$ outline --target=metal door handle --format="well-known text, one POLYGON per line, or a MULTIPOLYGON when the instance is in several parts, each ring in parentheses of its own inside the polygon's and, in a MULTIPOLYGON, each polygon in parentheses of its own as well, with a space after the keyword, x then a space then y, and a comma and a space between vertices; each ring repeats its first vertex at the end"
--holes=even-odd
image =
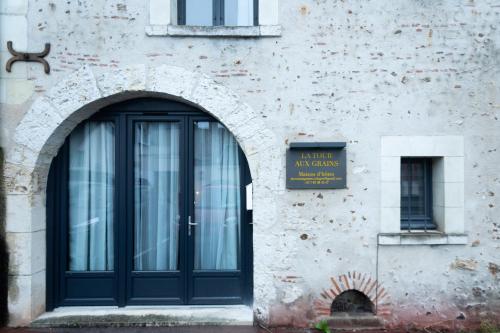
POLYGON ((192 232, 192 226, 195 226, 199 224, 197 223, 190 222, 193 220, 191 220, 191 216, 188 216, 188 236, 191 236, 192 232))

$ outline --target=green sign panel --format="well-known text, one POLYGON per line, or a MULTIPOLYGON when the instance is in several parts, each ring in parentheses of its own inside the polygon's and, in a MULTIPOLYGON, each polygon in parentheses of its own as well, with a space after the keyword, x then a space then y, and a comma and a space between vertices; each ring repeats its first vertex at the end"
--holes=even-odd
POLYGON ((291 143, 286 155, 286 187, 289 189, 339 189, 346 188, 346 151, 344 142, 324 142, 322 143, 291 143))

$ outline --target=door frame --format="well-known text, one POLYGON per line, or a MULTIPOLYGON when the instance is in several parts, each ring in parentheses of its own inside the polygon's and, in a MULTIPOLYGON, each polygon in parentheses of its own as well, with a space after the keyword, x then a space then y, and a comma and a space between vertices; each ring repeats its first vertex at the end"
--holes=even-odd
POLYGON ((126 129, 125 146, 126 154, 124 158, 125 166, 125 181, 126 185, 124 190, 125 204, 123 208, 126 213, 125 234, 126 241, 124 250, 126 265, 125 278, 126 294, 120 306, 131 305, 183 305, 186 300, 187 267, 186 260, 187 251, 185 229, 187 198, 189 170, 187 164, 187 150, 184 143, 188 140, 186 124, 186 116, 178 115, 154 114, 144 114, 140 115, 126 115, 126 129), (176 271, 144 271, 140 272, 134 270, 134 242, 135 236, 133 227, 135 213, 133 207, 135 207, 135 176, 134 171, 136 134, 135 136, 135 124, 139 122, 178 123, 179 127, 179 193, 179 211, 178 266, 176 271), (166 283, 168 278, 181 289, 177 297, 157 297, 153 298, 135 295, 133 286, 141 280, 149 281, 151 285, 155 283, 166 283))
MULTIPOLYGON (((249 272, 253 249, 251 239, 252 231, 251 216, 246 209, 246 194, 245 185, 251 182, 248 163, 240 147, 238 150, 240 165, 240 199, 241 203, 240 212, 241 219, 240 232, 240 240, 239 269, 230 271, 194 271, 194 252, 196 227, 193 228, 193 233, 192 237, 188 238, 188 254, 187 287, 187 304, 192 305, 210 305, 246 304, 245 300, 246 296, 251 295, 252 290, 246 290, 248 284, 252 285, 253 279, 247 279, 249 272), (226 297, 217 299, 213 298, 196 296, 194 291, 200 288, 196 288, 196 278, 202 278, 219 277, 226 278, 229 285, 230 278, 239 277, 240 281, 240 288, 242 291, 242 297, 226 297)), ((206 121, 216 123, 221 123, 213 118, 199 115, 197 116, 189 116, 187 121, 188 141, 188 187, 187 195, 188 211, 188 215, 195 219, 194 192, 194 155, 195 151, 194 142, 194 126, 196 121, 206 121)), ((223 284, 218 287, 222 288, 226 285, 223 284)))
MULTIPOLYGON (((87 305, 114 305, 121 306, 130 305, 189 304, 189 288, 185 287, 184 302, 170 303, 166 300, 142 299, 138 302, 130 301, 130 278, 133 246, 127 244, 133 234, 128 228, 133 225, 133 214, 127 213, 124 203, 129 203, 133 198, 126 190, 130 185, 132 168, 128 165, 125 173, 118 163, 121 159, 133 164, 133 156, 128 156, 133 149, 129 145, 119 144, 130 140, 129 118, 142 117, 165 118, 169 116, 184 117, 184 140, 193 141, 186 138, 189 134, 187 129, 193 117, 210 121, 217 121, 215 118, 187 104, 158 98, 140 98, 105 107, 88 120, 114 119, 115 123, 115 214, 115 246, 115 268, 113 272, 105 272, 105 275, 112 276, 114 282, 113 299, 65 299, 65 280, 63 276, 66 268, 68 252, 64 238, 68 241, 66 226, 68 207, 64 190, 67 194, 67 167, 61 159, 68 159, 68 138, 57 156, 53 160, 47 187, 47 269, 46 273, 47 280, 46 307, 48 312, 58 306, 87 305), (125 226, 119 227, 120 221, 126 221, 125 226), (64 176, 55 178, 54 174, 64 176)), ((251 212, 246 210, 244 185, 251 180, 248 163, 240 147, 242 166, 241 179, 245 181, 241 183, 242 221, 241 232, 243 236, 241 246, 242 299, 238 303, 250 305, 253 301, 253 260, 251 212)), ((103 273, 88 272, 70 273, 70 275, 80 275, 86 278, 99 278, 103 273)), ((180 231, 185 234, 188 230, 182 226, 186 224, 186 206, 181 212, 180 231)), ((181 191, 184 190, 184 198, 193 191, 192 187, 181 186, 181 191)), ((189 164, 184 170, 189 172, 193 165, 189 158, 184 158, 184 163, 189 164)), ((229 304, 223 301, 212 304, 229 304)), ((179 243, 179 254, 183 251, 179 243)), ((187 238, 180 235, 180 241, 187 238)), ((183 178, 192 180, 192 176, 183 178)), ((184 279, 185 284, 190 279, 184 279)))

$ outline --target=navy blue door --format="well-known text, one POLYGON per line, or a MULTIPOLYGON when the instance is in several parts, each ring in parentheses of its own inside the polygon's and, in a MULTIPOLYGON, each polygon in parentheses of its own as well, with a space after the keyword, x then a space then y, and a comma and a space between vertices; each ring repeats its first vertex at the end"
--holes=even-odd
POLYGON ((250 302, 252 288, 251 217, 245 207, 245 186, 251 181, 246 160, 235 139, 227 129, 214 119, 184 104, 156 99, 139 99, 108 107, 80 125, 70 135, 51 165, 47 194, 48 282, 47 303, 49 309, 62 305, 78 305, 207 304, 238 304, 250 302))

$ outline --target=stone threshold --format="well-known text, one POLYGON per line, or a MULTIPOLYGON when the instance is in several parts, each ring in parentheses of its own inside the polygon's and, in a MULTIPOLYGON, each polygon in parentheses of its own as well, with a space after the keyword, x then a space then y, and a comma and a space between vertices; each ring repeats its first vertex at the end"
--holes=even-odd
POLYGON ((71 328, 82 327, 158 327, 185 326, 253 326, 253 311, 251 307, 240 305, 229 305, 227 306, 129 306, 123 308, 107 306, 60 307, 51 312, 46 312, 32 322, 31 326, 36 328, 59 327, 71 328))
POLYGON ((332 331, 356 331, 360 332, 373 331, 380 331, 384 330, 384 326, 382 320, 377 316, 371 313, 354 313, 343 312, 339 313, 335 313, 330 316, 325 318, 329 326, 332 331))

